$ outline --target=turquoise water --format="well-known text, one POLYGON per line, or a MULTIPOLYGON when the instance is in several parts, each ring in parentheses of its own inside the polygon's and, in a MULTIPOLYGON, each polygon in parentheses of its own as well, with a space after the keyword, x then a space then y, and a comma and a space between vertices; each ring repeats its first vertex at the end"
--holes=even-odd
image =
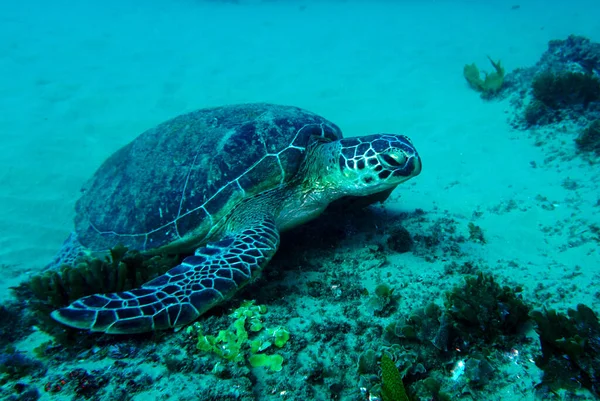
MULTIPOLYGON (((597 314, 600 308, 598 238, 598 148, 584 140, 600 117, 600 99, 595 98, 594 85, 599 76, 600 11, 595 1, 550 2, 402 1, 176 1, 26 2, 0 3, 0 264, 3 274, 0 283, 0 345, 1 399, 39 399, 226 400, 361 400, 382 398, 382 354, 389 354, 399 369, 410 399, 443 399, 443 395, 424 388, 434 380, 451 399, 519 400, 536 399, 595 399, 599 380, 588 372, 600 363, 599 331, 586 309, 572 315, 589 336, 576 358, 545 337, 544 314, 528 318, 529 310, 554 309, 563 314, 583 303, 597 314), (40 275, 73 230, 81 188, 109 156, 148 129, 179 115, 208 107, 257 102, 292 105, 315 113, 338 125, 346 138, 385 133, 408 135, 423 161, 422 173, 399 185, 386 201, 362 211, 337 205, 319 219, 281 236, 281 247, 262 274, 229 301, 200 316, 198 327, 154 334, 114 336, 72 331, 48 318, 57 305, 16 286, 40 275), (283 355, 281 371, 252 366, 249 343, 236 362, 197 347, 198 338, 217 335, 236 321, 231 315, 246 299, 265 306, 268 313, 255 315, 265 327, 249 337, 262 341, 263 353, 283 355), (488 304, 496 309, 468 325, 458 318, 456 299, 449 294, 481 270, 520 295, 527 311, 523 312, 510 297, 485 280, 476 284, 484 294, 473 294, 469 310, 488 304), (557 77, 570 71, 588 82, 565 81, 563 96, 554 104, 533 90, 534 78, 549 69, 557 77), (496 72, 488 56, 505 69, 498 89, 484 95, 466 82, 463 67, 472 63, 488 75, 496 72), (281 348, 264 345, 283 327, 291 337, 281 348), (416 338, 406 338, 406 320, 415 322, 416 338), (441 309, 423 318, 421 309, 433 302, 441 309), (549 41, 561 41, 549 50, 549 41)), ((92 285, 64 287, 60 307, 75 294, 88 295, 98 280, 92 285)), ((184 142, 170 156, 175 163, 192 153, 184 142)), ((217 150, 199 149, 209 164, 217 150)), ((157 170, 156 164, 146 162, 149 173, 157 170)), ((147 276, 127 280, 140 285, 147 276)))

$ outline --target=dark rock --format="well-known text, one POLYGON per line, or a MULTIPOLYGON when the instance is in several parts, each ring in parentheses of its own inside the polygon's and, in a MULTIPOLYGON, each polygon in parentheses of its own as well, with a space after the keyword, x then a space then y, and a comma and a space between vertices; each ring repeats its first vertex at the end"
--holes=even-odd
POLYGON ((387 240, 387 244, 390 249, 396 252, 401 253, 409 252, 412 248, 413 244, 413 240, 409 232, 406 228, 399 226, 391 228, 389 236, 387 240))
POLYGON ((577 146, 579 150, 587 152, 594 152, 600 156, 600 118, 590 123, 588 127, 582 131, 582 132, 575 141, 577 146))

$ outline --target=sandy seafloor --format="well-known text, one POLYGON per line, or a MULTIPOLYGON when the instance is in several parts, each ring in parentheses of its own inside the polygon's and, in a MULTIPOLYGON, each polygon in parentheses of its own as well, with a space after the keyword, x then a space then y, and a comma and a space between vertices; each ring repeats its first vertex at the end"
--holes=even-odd
MULTIPOLYGON (((481 226, 487 243, 461 242, 456 262, 475 261, 502 280, 520 284, 531 301, 561 310, 583 302, 598 311, 600 307, 599 241, 586 233, 592 223, 600 224, 598 212, 599 169, 575 155, 572 133, 562 132, 537 147, 534 132, 512 129, 507 120, 512 112, 507 100, 484 101, 467 84, 462 75, 463 64, 474 62, 488 70, 486 55, 501 59, 507 70, 533 65, 547 48, 548 41, 576 34, 600 41, 600 12, 595 1, 550 2, 546 1, 240 1, 241 4, 196 0, 156 1, 48 2, 26 0, 0 3, 0 263, 2 267, 0 298, 8 301, 11 287, 43 268, 70 231, 80 187, 106 157, 146 129, 173 116, 202 107, 232 103, 261 101, 297 105, 318 113, 337 123, 348 137, 380 132, 399 132, 411 137, 424 162, 421 175, 398 188, 384 206, 388 213, 409 213, 422 208, 430 223, 442 218, 454 219, 457 231, 468 237, 468 222, 481 226), (564 185, 567 178, 577 185, 564 185)), ((350 235, 335 247, 320 247, 312 263, 324 268, 311 272, 326 289, 336 285, 332 279, 353 269, 345 260, 360 261, 352 279, 371 292, 382 277, 401 294, 397 313, 408 313, 419 304, 431 301, 461 278, 444 274, 449 258, 428 258, 413 253, 387 254, 389 263, 375 269, 364 255, 380 239, 350 235)), ((156 381, 133 399, 236 399, 208 397, 198 373, 166 373, 160 362, 144 365, 156 381)), ((280 300, 290 315, 277 318, 300 340, 311 342, 310 322, 321 324, 328 314, 337 315, 335 299, 316 298, 293 305, 280 300)), ((254 395, 238 399, 332 399, 328 379, 310 396, 284 392, 286 380, 302 380, 301 363, 305 350, 271 377, 270 386, 254 383, 254 395)), ((532 399, 531 384, 538 380, 532 363, 522 378, 477 399, 532 399)), ((269 273, 265 279, 287 283, 302 280, 301 267, 288 266, 284 273, 269 273)), ((320 347, 321 363, 331 367, 345 365, 326 352, 320 347)), ((98 359, 82 362, 88 370, 108 365, 111 361, 98 359)), ((71 395, 46 393, 39 387, 43 399, 71 399, 71 395)), ((246 290, 241 298, 252 299, 265 280, 246 290)), ((354 388, 341 391, 341 399, 360 399, 354 388)), ((25 350, 42 334, 36 333, 19 348, 25 350)), ((410 232, 418 235, 418 225, 406 225, 410 232)), ((27 379, 42 387, 44 378, 27 379)), ((340 383, 352 383, 351 371, 340 383)), ((176 340, 161 339, 173 347, 176 340)))

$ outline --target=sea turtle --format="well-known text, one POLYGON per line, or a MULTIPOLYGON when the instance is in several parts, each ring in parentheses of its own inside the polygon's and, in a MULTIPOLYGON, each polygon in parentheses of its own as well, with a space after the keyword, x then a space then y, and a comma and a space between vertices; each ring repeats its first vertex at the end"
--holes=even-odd
MULTIPOLYGON (((142 134, 108 158, 87 183, 76 206, 75 231, 77 243, 89 251, 103 252, 119 244, 146 253, 177 253, 190 255, 166 273, 133 290, 116 293, 87 296, 51 313, 54 319, 70 327, 108 333, 135 333, 180 327, 193 321, 213 306, 229 298, 258 274, 276 252, 280 241, 280 233, 319 216, 329 204, 344 197, 387 197, 396 186, 421 173, 421 162, 417 152, 406 135, 382 134, 343 139, 340 129, 333 123, 313 113, 297 107, 258 103, 232 105, 199 110, 173 118, 142 134)), ((70 247, 63 252, 68 254, 78 247, 70 247)))

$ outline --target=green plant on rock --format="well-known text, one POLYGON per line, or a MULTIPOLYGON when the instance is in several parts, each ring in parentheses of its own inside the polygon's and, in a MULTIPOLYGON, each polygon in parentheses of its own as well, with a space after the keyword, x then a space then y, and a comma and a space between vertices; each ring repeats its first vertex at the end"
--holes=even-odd
POLYGON ((571 72, 555 73, 547 71, 537 75, 532 82, 533 97, 551 109, 561 109, 577 105, 587 107, 590 102, 600 101, 600 79, 590 74, 571 72))
POLYGON ((103 259, 92 257, 79 261, 76 266, 62 265, 56 270, 50 270, 34 276, 22 287, 17 290, 18 296, 24 297, 27 295, 18 293, 29 291, 44 305, 37 305, 41 308, 45 307, 51 309, 62 307, 84 296, 99 293, 117 292, 139 287, 144 283, 164 273, 178 263, 178 256, 157 255, 153 256, 145 256, 137 251, 129 251, 125 246, 117 246, 110 250, 110 254, 103 259))
POLYGON ((399 298, 399 294, 394 294, 394 290, 395 289, 384 283, 380 283, 382 284, 377 285, 372 296, 368 299, 366 306, 368 310, 372 313, 377 316, 381 316, 386 314, 386 311, 392 312, 399 298))
POLYGON ((495 71, 491 73, 483 73, 483 80, 481 73, 475 63, 465 65, 463 69, 463 74, 469 85, 475 90, 481 93, 482 97, 487 98, 492 97, 498 93, 502 87, 504 82, 505 71, 499 59, 496 63, 488 56, 489 59, 495 71))
POLYGON ((372 374, 376 372, 377 365, 379 358, 378 353, 374 350, 369 348, 360 354, 357 366, 357 371, 359 375, 367 375, 372 374))
POLYGON ((443 351, 447 351, 448 347, 449 328, 449 322, 443 310, 437 304, 431 303, 425 307, 416 309, 407 319, 401 319, 388 327, 387 331, 397 337, 409 341, 417 341, 421 343, 433 345, 437 350, 443 351))
MULTIPOLYGON (((475 275, 466 275, 464 283, 444 293, 444 306, 431 303, 424 307, 416 309, 408 316, 400 316, 397 321, 386 327, 384 339, 390 346, 384 351, 391 357, 404 380, 404 384, 414 399, 425 400, 446 400, 453 399, 447 391, 455 392, 458 385, 465 390, 477 392, 487 385, 497 374, 495 362, 504 351, 524 340, 523 329, 530 320, 529 313, 531 308, 520 297, 521 287, 500 286, 491 275, 479 272, 475 275), (447 369, 454 366, 451 378, 447 369)), ((358 362, 362 368, 369 366, 366 359, 358 362)))
POLYGON ((537 366, 541 368, 544 372, 542 383, 552 391, 563 388, 571 391, 575 391, 582 387, 592 392, 596 397, 600 396, 600 321, 594 312, 587 306, 579 304, 576 309, 569 309, 567 314, 559 313, 554 310, 537 310, 530 313, 537 326, 536 330, 539 335, 542 348, 542 355, 535 360, 537 366))
POLYGON ((483 229, 479 226, 475 225, 472 221, 468 223, 469 236, 469 240, 477 243, 484 244, 486 243, 485 237, 483 233, 483 229))
POLYGON ((289 340, 290 334, 284 327, 265 328, 262 320, 267 310, 264 305, 254 305, 254 301, 246 301, 229 316, 235 319, 227 329, 219 331, 216 336, 203 334, 199 322, 188 328, 188 332, 197 331, 197 350, 212 353, 230 362, 241 364, 247 361, 254 367, 265 367, 273 371, 278 371, 282 370, 283 357, 278 354, 267 354, 263 352, 274 346, 281 349, 289 340))

